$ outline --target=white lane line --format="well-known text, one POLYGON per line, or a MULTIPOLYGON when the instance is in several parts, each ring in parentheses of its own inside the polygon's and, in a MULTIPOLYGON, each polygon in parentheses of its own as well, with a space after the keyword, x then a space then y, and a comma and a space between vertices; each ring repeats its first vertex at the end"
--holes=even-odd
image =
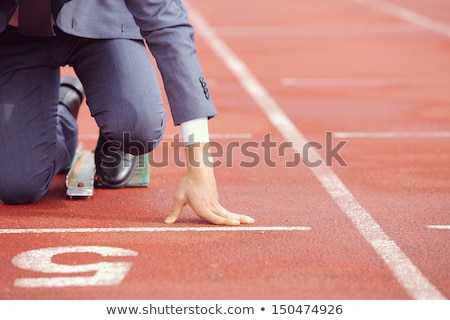
POLYGON ((331 87, 345 87, 360 88, 375 87, 398 86, 412 85, 417 86, 450 86, 450 78, 444 77, 382 77, 380 78, 285 78, 281 79, 280 83, 282 86, 307 87, 317 88, 324 87, 328 88, 331 87))
POLYGON ((126 232, 133 233, 146 233, 169 232, 254 232, 277 231, 310 231, 312 227, 304 226, 280 226, 258 227, 228 227, 213 226, 209 227, 134 227, 112 228, 54 228, 32 229, 0 229, 0 234, 37 234, 60 233, 122 233, 126 232))
MULTIPOLYGON (((310 168, 325 189, 351 221, 365 239, 370 244, 391 270, 398 281, 411 296, 416 299, 447 299, 421 272, 389 237, 372 217, 358 202, 330 167, 321 166, 310 168)), ((219 37, 209 24, 193 7, 189 6, 190 17, 198 32, 206 41, 212 51, 216 54, 235 76, 247 92, 254 100, 267 117, 287 141, 293 142, 293 147, 296 151, 301 153, 304 145, 308 142, 303 135, 295 126, 272 97, 259 82, 246 65, 219 37)), ((315 160, 324 162, 314 148, 309 160, 315 163, 315 160)), ((186 5, 190 3, 185 0, 186 5)))
POLYGON ((450 225, 430 225, 426 227, 430 229, 443 230, 450 230, 450 225))
POLYGON ((383 139, 396 138, 410 138, 417 139, 421 138, 425 139, 430 138, 450 138, 450 132, 444 132, 446 131, 442 132, 334 132, 333 136, 337 138, 379 138, 383 139))
POLYGON ((352 1, 372 8, 396 17, 408 22, 412 24, 437 33, 449 38, 450 38, 450 27, 445 24, 432 19, 400 6, 380 0, 352 0, 352 1))

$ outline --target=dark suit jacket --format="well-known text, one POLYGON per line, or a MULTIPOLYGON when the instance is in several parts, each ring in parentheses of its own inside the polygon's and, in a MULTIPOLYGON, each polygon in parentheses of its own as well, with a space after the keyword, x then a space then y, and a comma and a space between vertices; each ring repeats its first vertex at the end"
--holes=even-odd
MULTIPOLYGON (((56 19, 57 26, 66 33, 82 37, 96 39, 115 39, 119 38, 134 39, 144 39, 155 58, 161 73, 175 124, 202 117, 211 117, 216 115, 216 110, 210 96, 204 80, 204 75, 198 59, 196 48, 194 44, 193 28, 187 19, 186 9, 180 0, 71 0, 64 4, 56 19)), ((0 33, 4 30, 15 9, 17 0, 0 0, 0 33)))

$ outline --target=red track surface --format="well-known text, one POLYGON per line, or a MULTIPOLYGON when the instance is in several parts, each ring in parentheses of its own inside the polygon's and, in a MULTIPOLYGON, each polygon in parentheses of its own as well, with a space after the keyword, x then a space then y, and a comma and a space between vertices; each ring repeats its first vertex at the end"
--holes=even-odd
MULTIPOLYGON (((148 188, 113 190, 96 190, 93 198, 73 201, 65 199, 65 178, 58 175, 47 195, 38 204, 22 206, 1 205, 0 299, 419 299, 450 298, 450 181, 450 2, 443 0, 388 0, 397 7, 382 7, 379 1, 324 0, 310 1, 285 0, 270 2, 189 0, 193 23, 198 27, 196 39, 201 59, 220 113, 219 117, 211 121, 211 131, 224 148, 233 143, 258 142, 260 161, 265 157, 261 142, 267 133, 278 146, 289 136, 304 135, 307 140, 320 143, 325 147, 317 152, 326 159, 326 132, 334 132, 332 145, 347 141, 339 153, 348 166, 340 166, 336 161, 322 173, 301 163, 292 168, 285 167, 300 147, 289 148, 283 157, 275 146, 269 154, 275 168, 262 163, 252 168, 240 167, 240 162, 253 160, 235 148, 232 154, 232 166, 225 165, 231 154, 217 158, 224 162, 216 171, 222 203, 231 210, 251 215, 257 220, 252 230, 222 229, 204 223, 187 208, 180 222, 166 230, 163 222, 184 169, 173 165, 151 169, 151 183, 148 188), (271 98, 297 130, 291 135, 271 121, 255 97, 271 98), (25 270, 12 263, 15 256, 32 250, 75 246, 74 252, 58 253, 57 249, 50 249, 53 265, 37 254, 25 256, 24 261, 32 270, 25 270), (106 283, 85 281, 96 272, 78 267, 99 262, 114 263, 97 269, 118 271, 120 261, 129 263, 121 274, 104 276, 106 283), (124 256, 101 257, 94 245, 128 250, 124 256), (49 278, 36 287, 20 284, 23 278, 49 278), (243 71, 229 69, 225 63, 237 60, 249 67, 243 71), (252 88, 263 88, 265 93, 249 93, 242 84, 256 78, 252 88), (156 228, 141 230, 80 230, 75 228, 156 228), (234 54, 218 53, 211 40, 218 41, 234 54), (419 14, 409 20, 401 16, 401 7, 419 14), (53 282, 55 277, 67 277, 57 288, 53 282), (279 231, 260 229, 275 226, 285 227, 279 231), (240 134, 233 139, 222 135, 240 134), (308 227, 289 231, 288 227, 308 227), (200 17, 208 24, 201 25, 200 17)), ((80 116, 80 139, 86 147, 94 148, 98 131, 85 105, 80 116)), ((168 123, 166 143, 178 131, 168 123)), ((154 156, 159 160, 163 153, 160 149, 154 156)), ((63 74, 73 73, 70 68, 64 68, 63 74)))

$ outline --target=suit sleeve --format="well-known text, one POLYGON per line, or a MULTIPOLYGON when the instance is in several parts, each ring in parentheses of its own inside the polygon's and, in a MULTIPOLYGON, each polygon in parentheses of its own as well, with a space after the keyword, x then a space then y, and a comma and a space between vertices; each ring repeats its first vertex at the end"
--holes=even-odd
POLYGON ((126 5, 133 16, 151 52, 155 59, 162 76, 172 115, 175 125, 194 119, 205 117, 210 118, 217 114, 216 110, 206 83, 204 74, 200 65, 194 41, 194 30, 187 18, 187 12, 180 0, 125 0, 126 5))

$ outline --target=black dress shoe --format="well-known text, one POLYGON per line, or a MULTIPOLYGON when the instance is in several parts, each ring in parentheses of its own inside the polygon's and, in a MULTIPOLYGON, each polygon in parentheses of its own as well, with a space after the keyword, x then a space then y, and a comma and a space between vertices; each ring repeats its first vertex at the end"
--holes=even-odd
POLYGON ((78 114, 80 106, 85 96, 84 89, 81 83, 78 79, 74 77, 67 76, 62 78, 60 82, 59 97, 59 105, 65 106, 70 112, 75 119, 77 119, 78 114))
POLYGON ((123 188, 130 180, 134 173, 137 161, 137 156, 125 152, 120 149, 120 144, 119 142, 107 139, 104 135, 100 134, 95 153, 95 162, 98 179, 96 184, 100 187, 113 188, 123 188))

